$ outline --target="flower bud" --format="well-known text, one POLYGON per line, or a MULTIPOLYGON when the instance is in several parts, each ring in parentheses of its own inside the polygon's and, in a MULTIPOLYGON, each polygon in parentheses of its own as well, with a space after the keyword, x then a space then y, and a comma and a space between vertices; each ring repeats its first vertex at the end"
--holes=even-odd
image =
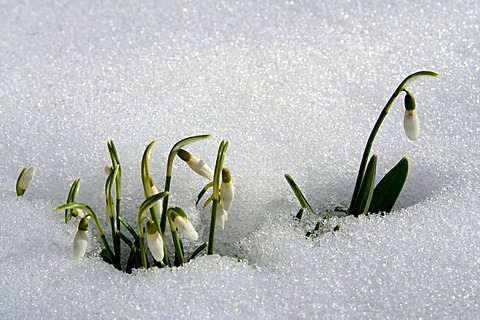
POLYGON ((404 120, 404 126, 405 132, 408 138, 413 141, 417 140, 419 135, 419 121, 416 110, 407 110, 405 111, 404 120))
POLYGON ((113 168, 112 165, 108 165, 104 167, 104 170, 107 176, 108 176, 113 172, 113 168))
POLYGON ((186 216, 187 215, 183 216, 176 211, 174 211, 174 212, 171 216, 171 218, 177 229, 183 237, 184 237, 191 240, 197 240, 198 238, 198 234, 186 216))
POLYGON ((36 167, 32 166, 27 169, 28 168, 24 168, 21 172, 17 180, 16 188, 17 196, 21 196, 23 195, 33 179, 36 172, 36 167))
POLYGON ((222 182, 220 188, 220 192, 221 202, 224 210, 227 211, 229 210, 234 198, 234 186, 232 181, 231 180, 231 176, 230 172, 227 168, 223 168, 222 171, 222 182))
POLYGON ((77 232, 74 238, 73 247, 73 257, 74 259, 78 259, 82 258, 85 254, 88 244, 88 219, 87 217, 83 217, 80 221, 77 232))
POLYGON ((164 257, 163 242, 162 236, 159 233, 155 224, 152 220, 148 220, 147 223, 147 233, 146 237, 147 245, 153 257, 156 261, 162 261, 164 257))
POLYGON ((188 164, 188 165, 193 171, 211 181, 213 180, 213 177, 214 173, 210 166, 207 164, 202 160, 198 158, 186 151, 182 149, 177 150, 177 155, 188 164))

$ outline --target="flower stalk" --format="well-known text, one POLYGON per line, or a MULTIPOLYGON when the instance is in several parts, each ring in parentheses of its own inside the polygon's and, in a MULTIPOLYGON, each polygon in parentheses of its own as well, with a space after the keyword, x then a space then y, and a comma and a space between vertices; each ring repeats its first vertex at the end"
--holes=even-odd
POLYGON ((394 92, 381 112, 372 130, 368 139, 363 153, 362 158, 358 172, 356 181, 349 208, 349 213, 354 215, 357 213, 350 210, 354 208, 357 201, 358 200, 359 190, 363 180, 367 163, 374 140, 377 134, 379 129, 390 109, 393 103, 400 93, 405 90, 406 85, 413 80, 419 77, 424 76, 430 76, 435 77, 439 75, 435 72, 429 71, 420 71, 410 75, 404 79, 394 92))

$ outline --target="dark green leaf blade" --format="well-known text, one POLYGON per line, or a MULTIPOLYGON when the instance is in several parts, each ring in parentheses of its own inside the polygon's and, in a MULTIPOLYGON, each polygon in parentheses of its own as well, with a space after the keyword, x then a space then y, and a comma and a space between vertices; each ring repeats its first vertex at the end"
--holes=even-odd
POLYGON ((395 167, 390 170, 378 184, 375 188, 372 198, 370 212, 374 213, 385 212, 390 212, 402 190, 408 175, 409 165, 407 156, 399 161, 395 167))
POLYGON ((284 176, 289 184, 291 188, 298 200, 302 208, 308 209, 311 213, 315 213, 314 212, 312 208, 304 196, 300 189, 294 181, 289 174, 284 174, 284 176))
POLYGON ((351 214, 357 217, 361 214, 368 212, 373 194, 375 179, 377 160, 377 156, 375 153, 370 159, 370 160, 365 171, 365 174, 361 186, 359 190, 358 196, 353 208, 350 209, 350 214, 351 214))

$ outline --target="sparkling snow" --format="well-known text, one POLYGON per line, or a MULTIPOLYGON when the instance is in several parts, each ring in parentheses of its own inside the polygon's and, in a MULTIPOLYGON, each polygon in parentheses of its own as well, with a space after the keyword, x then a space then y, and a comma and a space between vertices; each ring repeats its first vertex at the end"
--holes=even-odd
MULTIPOLYGON (((2 1, 0 9, 0 319, 118 318, 201 319, 423 318, 428 319, 476 318, 480 312, 480 141, 479 137, 480 109, 480 2, 473 0, 401 1, 107 1, 2 1), (103 212, 104 166, 109 163, 106 141, 114 139, 123 169, 124 217, 133 223, 143 196, 140 178, 140 160, 146 145, 156 139, 149 168, 159 186, 163 185, 167 154, 174 143, 186 136, 211 133, 213 137, 186 148, 213 165, 219 142, 224 139, 230 143, 225 165, 231 169, 237 193, 225 229, 217 231, 217 256, 202 256, 180 268, 137 270, 132 274, 122 273, 101 261, 99 236, 91 224, 89 246, 85 259, 73 262, 71 250, 78 222, 64 223, 63 213, 52 210, 65 201, 70 184, 79 176, 82 180, 78 199, 103 212), (411 168, 405 188, 392 213, 386 216, 334 217, 328 223, 330 229, 340 223, 340 232, 327 232, 313 240, 304 236, 318 217, 307 216, 300 224, 292 219, 299 206, 282 174, 290 173, 319 214, 338 206, 348 205, 364 145, 378 114, 399 83, 408 74, 421 70, 434 70, 441 75, 437 78, 424 77, 407 86, 416 98, 421 127, 419 141, 409 142, 404 134, 402 97, 394 104, 372 149, 379 155, 379 178, 403 156, 410 157, 411 168), (15 181, 23 166, 37 166, 36 179, 22 198, 15 197, 15 181)), ((209 210, 194 207, 194 201, 204 182, 177 159, 174 166, 171 203, 183 207, 202 237, 196 244, 185 240, 186 251, 208 238, 209 210)))

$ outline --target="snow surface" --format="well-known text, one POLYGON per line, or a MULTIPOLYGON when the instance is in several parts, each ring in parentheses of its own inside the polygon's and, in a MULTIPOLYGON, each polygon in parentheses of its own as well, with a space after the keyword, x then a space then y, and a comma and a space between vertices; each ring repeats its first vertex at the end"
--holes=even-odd
MULTIPOLYGON (((479 125, 480 3, 476 1, 181 1, 33 1, 1 1, 0 14, 0 319, 112 318, 201 319, 423 318, 428 319, 476 318, 480 312, 479 125), (142 151, 151 140, 157 140, 149 166, 158 185, 163 185, 166 159, 172 144, 186 136, 209 133, 214 137, 186 148, 212 164, 221 139, 231 141, 225 164, 231 169, 237 192, 225 230, 217 232, 217 255, 200 257, 180 268, 139 270, 130 275, 117 271, 99 259, 100 240, 92 225, 86 259, 72 260, 72 241, 78 224, 74 221, 65 226, 62 213, 52 209, 64 202, 70 185, 77 176, 82 178, 78 199, 103 212, 104 166, 109 162, 106 141, 114 139, 123 165, 124 215, 132 224, 143 197, 139 173, 142 151), (348 206, 364 144, 380 110, 404 76, 419 70, 435 70, 441 77, 420 79, 408 86, 416 98, 421 124, 420 140, 412 143, 404 135, 402 98, 395 103, 382 128, 372 150, 379 154, 379 178, 405 154, 412 161, 409 179, 393 213, 386 216, 337 217, 330 220, 329 227, 341 224, 340 232, 328 232, 312 240, 304 236, 317 217, 297 223, 292 219, 299 206, 282 175, 290 172, 319 214, 339 205, 348 206), (34 182, 22 198, 15 197, 15 181, 22 167, 34 164, 38 170, 34 182)), ((202 237, 197 243, 185 242, 187 252, 207 238, 208 209, 196 209, 193 201, 204 182, 179 161, 175 161, 171 203, 184 208, 202 237)))

